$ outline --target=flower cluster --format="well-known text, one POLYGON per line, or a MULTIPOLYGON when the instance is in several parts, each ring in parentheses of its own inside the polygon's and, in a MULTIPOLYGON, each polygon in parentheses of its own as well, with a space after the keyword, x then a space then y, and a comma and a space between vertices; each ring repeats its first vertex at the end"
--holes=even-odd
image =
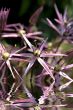
MULTIPOLYGON (((58 45, 53 42, 54 43, 49 43, 47 38, 43 37, 43 33, 39 31, 31 31, 27 31, 24 29, 24 25, 20 23, 11 24, 7 24, 7 21, 10 10, 5 8, 0 11, 0 55, 0 80, 1 86, 3 85, 3 81, 5 81, 7 80, 3 78, 8 78, 11 74, 11 77, 14 81, 10 90, 8 94, 7 101, 10 101, 11 95, 13 91, 13 93, 17 92, 21 85, 22 87, 24 92, 27 94, 28 98, 29 99, 19 99, 11 101, 11 105, 13 105, 13 107, 28 107, 32 106, 36 109, 40 109, 44 106, 42 105, 47 103, 53 105, 53 103, 56 103, 58 107, 57 101, 58 102, 60 102, 59 106, 63 106, 61 103, 61 99, 64 99, 56 94, 56 90, 55 92, 54 88, 60 90, 64 89, 70 85, 73 81, 72 77, 70 76, 69 72, 73 67, 73 63, 67 62, 68 59, 73 57, 73 49, 63 52, 63 49, 61 48, 59 49, 61 43, 65 40, 67 42, 63 42, 69 44, 69 40, 72 44, 73 30, 73 20, 68 17, 67 14, 67 9, 65 9, 63 16, 59 11, 56 5, 54 5, 55 9, 58 19, 55 19, 56 23, 58 23, 58 26, 56 26, 47 18, 48 25, 56 31, 59 35, 62 38, 60 42, 57 41, 58 45), (32 83, 35 81, 35 84, 36 86, 41 88, 43 94, 42 95, 38 100, 38 103, 36 101, 34 97, 31 93, 27 88, 26 86, 28 82, 27 79, 32 83), (17 39, 20 41, 18 46, 15 42, 15 45, 12 45, 5 41, 9 38, 10 42, 13 38, 13 40, 17 39), (61 80, 63 78, 65 78, 69 81, 61 86, 61 80), (17 84, 15 86, 15 81, 19 82, 18 83, 18 87, 17 84), (28 76, 29 73, 30 80, 25 76, 28 76), (9 76, 5 77, 3 76, 7 74, 9 76), (25 79, 26 85, 25 84, 25 83, 23 83, 25 79), (35 76, 34 79, 34 81, 33 80, 33 76, 35 76), (40 105, 42 106, 40 107, 39 105, 40 105), (34 75, 31 74, 33 73, 34 75), (46 83, 46 87, 45 85, 46 83)), ((31 22, 34 17, 39 15, 43 8, 42 6, 41 8, 39 8, 31 18, 30 21, 31 22)), ((2 98, 3 98, 2 93, 6 91, 4 89, 3 92, 1 90, 0 93, 2 98)), ((71 94, 67 94, 68 97, 70 97, 73 95, 71 94)), ((34 25, 36 21, 37 22, 36 18, 33 22, 34 25)), ((62 91, 62 95, 64 95, 63 93, 62 91)), ((56 106, 55 104, 54 107, 56 106)))
MULTIPOLYGON (((10 10, 8 9, 1 9, 0 14, 0 22, 1 20, 0 29, 1 34, 0 37, 2 38, 0 42, 0 70, 2 73, 3 68, 6 67, 9 69, 14 79, 15 79, 15 72, 23 79, 34 65, 35 63, 37 66, 37 62, 36 64, 37 61, 42 68, 41 72, 43 77, 43 74, 48 75, 55 81, 54 72, 52 71, 56 71, 56 64, 55 67, 54 67, 50 65, 52 64, 48 63, 49 58, 50 59, 54 60, 54 58, 60 58, 60 59, 68 56, 68 54, 66 53, 61 53, 61 51, 52 52, 54 51, 52 50, 48 50, 48 44, 47 39, 43 38, 42 36, 42 32, 36 31, 38 32, 32 32, 28 33, 24 30, 24 26, 23 25, 19 23, 13 24, 7 24, 7 20, 9 13, 10 10), (23 47, 21 44, 20 47, 12 47, 12 49, 10 49, 10 44, 9 47, 9 51, 5 46, 5 44, 3 44, 2 39, 4 40, 6 38, 15 38, 19 39, 20 38, 23 44, 23 47), (19 62, 23 64, 22 62, 27 62, 27 66, 25 67, 24 65, 23 68, 24 72, 22 76, 20 76, 15 68, 16 68, 14 62, 17 64, 16 62, 19 62), (35 46, 34 42, 36 39, 37 43, 35 46), (32 40, 32 44, 31 42, 32 40)), ((70 29, 72 25, 72 21, 68 19, 67 18, 67 11, 65 10, 63 17, 58 10, 56 5, 55 4, 55 9, 58 17, 59 18, 54 20, 59 24, 59 30, 48 18, 47 20, 50 27, 51 27, 58 32, 60 36, 65 37, 66 33, 68 33, 66 37, 68 40, 68 38, 71 33, 72 36, 72 29, 70 29)), ((68 67, 73 67, 72 65, 70 66, 63 67, 58 71, 62 71, 68 67)), ((65 76, 65 74, 62 74, 59 72, 60 75, 65 76)), ((37 68, 38 70, 38 67, 37 68)))

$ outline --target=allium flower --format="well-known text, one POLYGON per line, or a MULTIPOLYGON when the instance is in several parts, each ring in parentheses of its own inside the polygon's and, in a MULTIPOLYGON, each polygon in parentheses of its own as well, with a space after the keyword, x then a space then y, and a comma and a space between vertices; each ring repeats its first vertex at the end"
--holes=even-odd
POLYGON ((12 33, 4 33, 2 34, 2 38, 11 38, 12 37, 12 38, 17 38, 18 37, 18 38, 20 37, 22 39, 22 41, 25 44, 25 42, 27 43, 28 42, 28 39, 39 40, 39 41, 43 40, 43 38, 40 35, 42 35, 42 32, 38 31, 37 32, 28 33, 24 30, 24 26, 22 24, 19 24, 20 23, 12 25, 13 26, 15 25, 15 27, 14 28, 16 32, 12 32, 12 33), (27 38, 29 38, 27 39, 27 38), (23 39, 25 39, 23 40, 23 39))
POLYGON ((23 59, 23 57, 24 59, 23 54, 19 54, 19 52, 21 52, 24 48, 24 47, 16 51, 11 53, 7 51, 7 50, 2 43, 1 45, 0 43, 0 64, 1 62, 0 70, 2 70, 5 65, 8 67, 14 79, 15 77, 13 73, 12 68, 10 62, 11 60, 14 61, 12 60, 17 61, 25 61, 27 60, 23 59))
POLYGON ((19 36, 23 39, 24 39, 27 44, 29 44, 26 42, 29 42, 27 38, 29 38, 37 40, 42 40, 44 39, 38 36, 42 34, 42 32, 38 31, 30 33, 25 33, 27 32, 23 29, 19 29, 18 32, 19 36))
POLYGON ((11 37, 16 38, 17 37, 21 37, 22 39, 22 33, 20 32, 24 31, 23 34, 24 32, 24 36, 26 36, 28 38, 34 39, 41 40, 42 38, 36 35, 40 35, 43 33, 41 32, 36 32, 26 33, 24 30, 24 26, 23 25, 19 23, 11 24, 7 24, 7 21, 10 9, 1 9, 0 14, 0 33, 2 38, 11 37))
POLYGON ((9 9, 1 9, 0 14, 0 31, 3 31, 4 30, 6 26, 9 13, 9 9))
POLYGON ((10 9, 3 8, 5 9, 2 8, 0 12, 0 32, 7 31, 13 31, 15 30, 11 28, 15 26, 14 24, 9 24, 8 26, 7 21, 10 9))
MULTIPOLYGON (((68 79, 69 81, 73 82, 73 79, 69 76, 68 76, 66 72, 70 70, 72 67, 73 69, 73 64, 67 65, 66 66, 64 65, 54 64, 56 65, 52 66, 49 64, 47 64, 50 69, 51 73, 53 74, 55 79, 55 83, 56 87, 60 85, 61 80, 61 76, 64 78, 68 79)), ((43 81, 41 80, 46 76, 48 75, 48 71, 47 73, 43 68, 43 70, 40 74, 36 76, 36 79, 39 83, 43 81)))
POLYGON ((16 27, 20 27, 23 26, 19 23, 11 24, 7 24, 8 14, 9 16, 10 9, 3 8, 5 9, 2 8, 0 12, 0 33, 1 37, 0 35, 1 38, 8 37, 18 37, 18 36, 16 33, 16 28, 15 30, 16 27), (13 36, 16 35, 17 35, 17 36, 13 36))
POLYGON ((58 27, 56 26, 47 18, 48 25, 52 28, 61 36, 62 36, 63 39, 68 39, 66 40, 72 41, 73 40, 72 36, 73 38, 73 20, 69 18, 68 19, 67 13, 67 9, 65 9, 63 16, 59 11, 56 5, 55 4, 55 9, 58 19, 56 19, 54 20, 58 23, 58 27))
MULTIPOLYGON (((25 57, 31 58, 31 60, 28 65, 25 71, 23 76, 27 74, 30 69, 34 64, 36 60, 40 63, 40 64, 50 76, 54 79, 53 75, 50 70, 45 60, 43 59, 45 58, 57 56, 67 56, 65 54, 55 53, 56 54, 52 53, 49 53, 45 51, 44 52, 45 43, 46 45, 46 40, 44 40, 42 44, 37 48, 32 45, 29 40, 25 38, 25 39, 27 43, 30 48, 30 53, 24 53, 25 57)), ((25 37, 24 35, 23 37, 25 37)))

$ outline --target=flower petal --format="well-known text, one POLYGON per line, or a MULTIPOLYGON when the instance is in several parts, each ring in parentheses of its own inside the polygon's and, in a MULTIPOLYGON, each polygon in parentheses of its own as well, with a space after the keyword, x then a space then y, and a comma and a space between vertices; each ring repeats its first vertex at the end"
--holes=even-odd
POLYGON ((22 79, 15 67, 13 67, 14 70, 21 80, 22 80, 22 79))
POLYGON ((33 46, 27 38, 24 30, 20 30, 19 33, 25 41, 32 51, 33 53, 33 46))
POLYGON ((40 35, 43 33, 41 32, 32 32, 34 33, 29 33, 25 35, 28 37, 33 36, 40 35))
POLYGON ((63 19, 62 15, 59 11, 55 3, 54 8, 55 6, 55 10, 59 20, 62 21, 63 21, 63 19))
POLYGON ((59 24, 62 25, 62 22, 57 19, 53 19, 59 24))
POLYGON ((4 68, 5 62, 3 62, 0 67, 0 70, 2 70, 3 66, 4 68))
POLYGON ((73 68, 73 64, 72 64, 65 66, 60 69, 62 70, 68 70, 72 68, 73 68))
POLYGON ((73 81, 73 79, 71 79, 68 75, 63 72, 60 71, 59 74, 64 77, 71 81, 73 81))
POLYGON ((24 72, 23 77, 26 75, 27 75, 28 71, 30 70, 34 63, 36 59, 34 58, 32 58, 32 59, 29 63, 27 67, 24 72))
POLYGON ((47 39, 43 41, 42 46, 41 44, 39 51, 40 49, 40 53, 41 53, 46 44, 47 39))
POLYGON ((20 52, 24 50, 26 47, 25 46, 21 48, 12 53, 12 55, 20 52))
POLYGON ((10 61, 8 60, 7 59, 6 63, 14 79, 15 79, 15 77, 11 67, 10 61))
POLYGON ((12 37, 15 38, 19 37, 19 35, 15 33, 3 33, 1 37, 4 38, 8 38, 12 37))
POLYGON ((12 57, 15 58, 32 58, 34 56, 30 53, 21 53, 19 54, 12 54, 12 57))
POLYGON ((48 25, 61 35, 61 34, 58 28, 47 18, 48 24, 48 25))
POLYGON ((43 67, 46 71, 51 77, 54 81, 55 80, 53 75, 51 71, 45 61, 39 57, 37 59, 38 61, 43 67))
POLYGON ((63 18, 64 22, 67 22, 67 7, 64 12, 63 18))
POLYGON ((66 54, 54 53, 48 53, 42 52, 40 56, 41 57, 50 57, 61 56, 61 57, 64 56, 68 56, 66 54))
POLYGON ((73 81, 70 81, 60 86, 59 89, 60 90, 64 89, 70 85, 73 81))
POLYGON ((26 62, 30 62, 30 59, 18 58, 11 58, 8 60, 13 61, 19 61, 26 62))

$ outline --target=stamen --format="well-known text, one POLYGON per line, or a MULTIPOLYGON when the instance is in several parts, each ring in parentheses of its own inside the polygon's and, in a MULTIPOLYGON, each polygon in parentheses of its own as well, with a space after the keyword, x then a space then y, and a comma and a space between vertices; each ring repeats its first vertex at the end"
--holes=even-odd
POLYGON ((10 54, 8 52, 4 52, 2 55, 3 59, 6 60, 8 59, 10 54))

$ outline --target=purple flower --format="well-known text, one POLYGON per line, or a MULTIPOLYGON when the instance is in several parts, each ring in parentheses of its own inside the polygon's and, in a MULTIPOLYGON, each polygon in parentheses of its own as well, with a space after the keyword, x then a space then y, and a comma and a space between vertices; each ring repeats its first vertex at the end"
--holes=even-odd
POLYGON ((11 24, 7 24, 7 20, 9 15, 10 9, 3 8, 5 9, 2 8, 0 12, 0 32, 1 38, 8 37, 18 37, 18 35, 16 31, 17 26, 18 27, 21 28, 23 26, 19 23, 11 24))
MULTIPOLYGON (((0 33, 2 38, 13 37, 13 38, 20 37, 23 39, 24 38, 24 40, 26 36, 28 38, 34 39, 41 40, 43 39, 39 36, 40 35, 43 33, 38 31, 39 32, 36 32, 26 33, 24 29, 24 26, 23 25, 19 23, 11 24, 7 24, 8 14, 9 16, 10 9, 3 8, 5 9, 1 9, 0 14, 0 33), (23 36, 22 34, 24 34, 25 37, 24 37, 23 36)), ((25 40, 25 41, 26 41, 27 40, 25 40)))
POLYGON ((44 59, 46 58, 58 56, 67 56, 65 54, 55 53, 49 53, 46 51, 44 51, 45 43, 46 45, 46 40, 43 41, 41 45, 37 48, 32 45, 28 39, 25 39, 27 43, 30 48, 28 51, 30 51, 30 53, 24 53, 25 57, 27 58, 27 57, 31 59, 26 69, 25 70, 24 75, 23 76, 27 74, 30 69, 34 64, 36 60, 40 63, 40 64, 45 70, 53 79, 54 81, 54 77, 51 71, 50 70, 50 69, 47 64, 45 60, 44 59))
MULTIPOLYGON (((11 63, 9 62, 14 61, 28 61, 26 59, 22 59, 24 58, 22 53, 21 55, 20 53, 25 47, 22 48, 13 52, 8 52, 8 51, 4 46, 3 44, 0 44, 0 65, 1 63, 0 70, 2 70, 6 65, 8 67, 13 77, 14 78, 15 78, 12 68, 11 63)), ((14 69, 15 71, 15 68, 14 69)))
POLYGON ((63 16, 59 11, 56 5, 55 4, 55 9, 58 19, 55 19, 55 20, 58 24, 58 26, 56 26, 50 21, 51 20, 47 18, 48 25, 56 31, 63 39, 67 39, 68 41, 72 41, 73 40, 72 36, 73 38, 73 20, 68 17, 67 14, 67 9, 65 9, 63 16))
POLYGON ((7 20, 9 15, 10 9, 3 8, 5 9, 2 8, 0 12, 0 30, 1 32, 8 31, 14 31, 13 27, 17 26, 18 25, 19 27, 19 24, 7 24, 7 20))
POLYGON ((4 30, 6 26, 9 13, 9 9, 1 9, 0 14, 0 31, 3 31, 4 30))
POLYGON ((57 28, 47 17, 48 25, 51 27, 61 35, 63 35, 63 34, 65 31, 65 29, 67 21, 67 15, 66 17, 67 14, 66 9, 63 16, 62 15, 59 11, 56 5, 55 4, 55 9, 58 19, 55 19, 55 21, 59 24, 60 28, 61 29, 57 28))

